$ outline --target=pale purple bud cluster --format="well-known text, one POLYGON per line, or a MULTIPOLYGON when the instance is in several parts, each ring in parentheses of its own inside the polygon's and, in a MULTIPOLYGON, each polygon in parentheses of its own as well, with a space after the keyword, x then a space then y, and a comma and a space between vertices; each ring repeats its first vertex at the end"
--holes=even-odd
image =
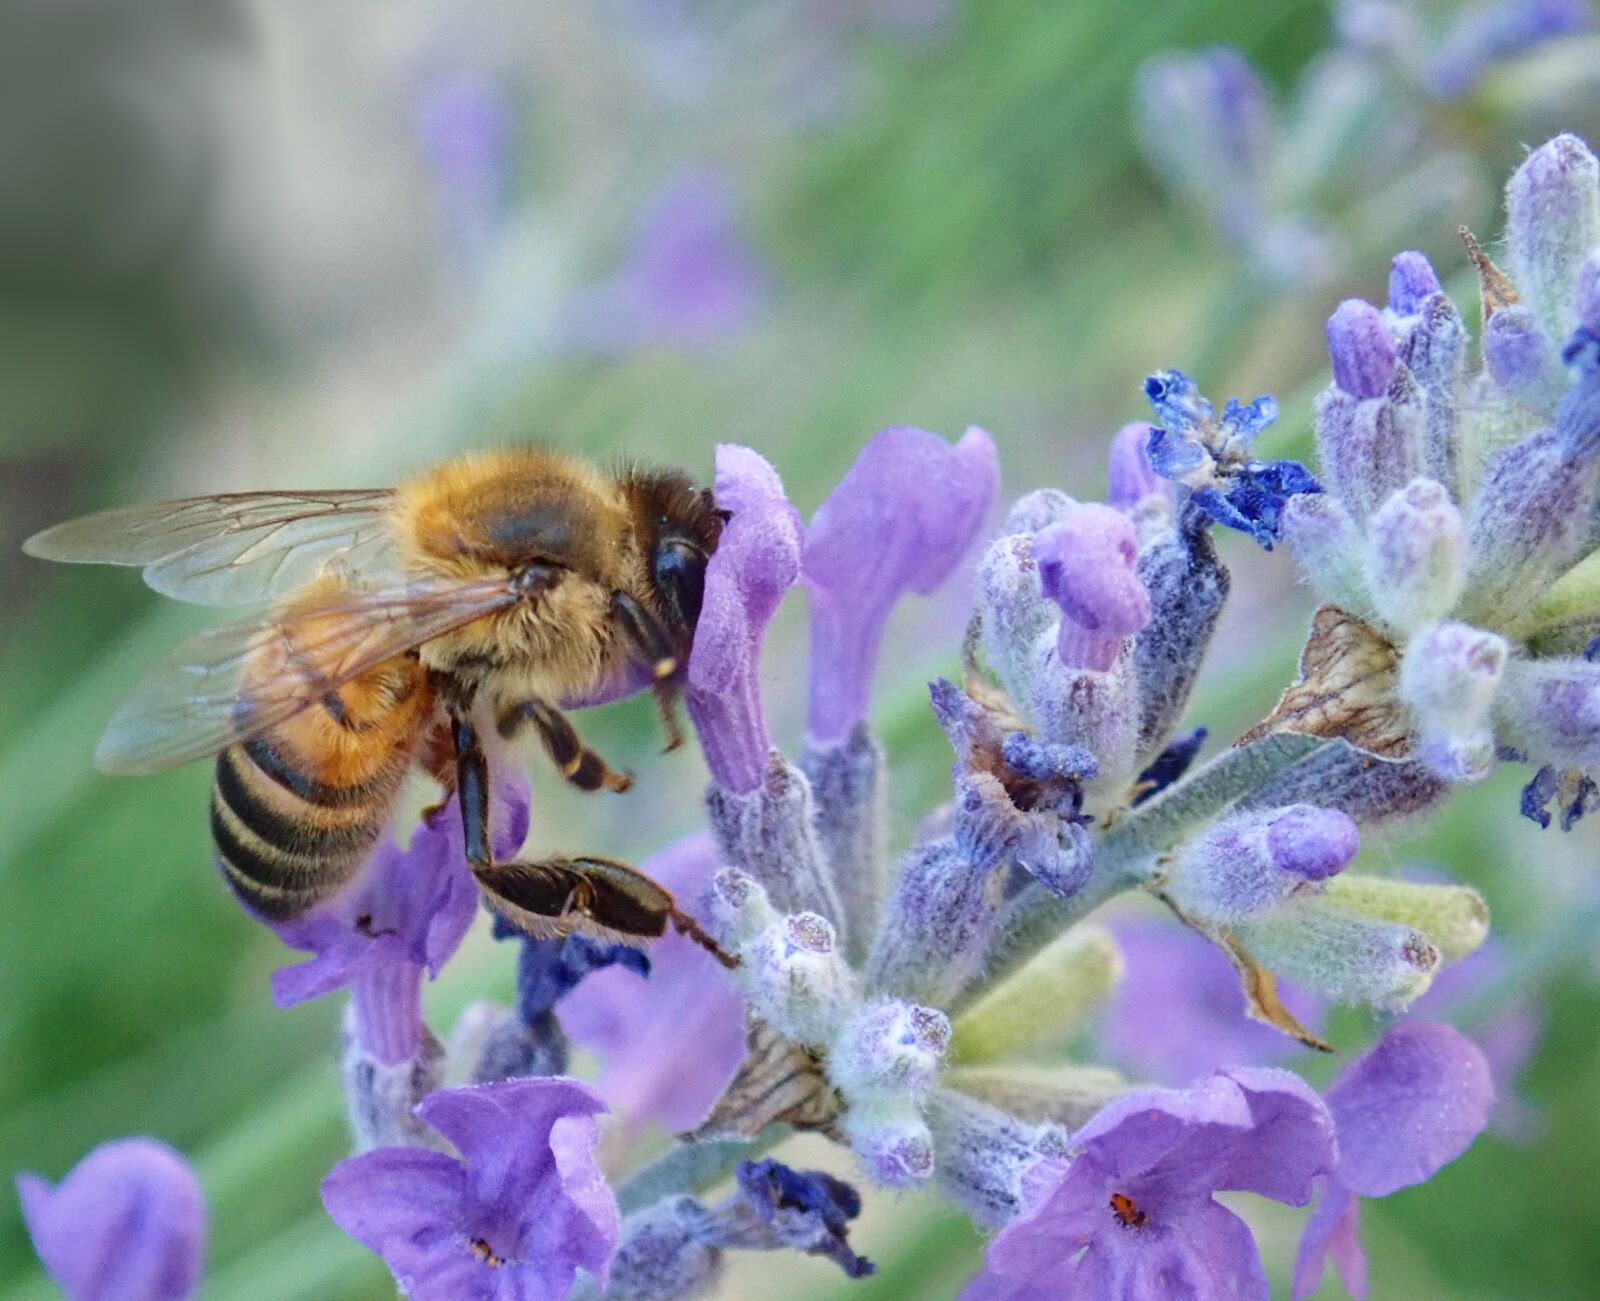
POLYGON ((1465 624, 1448 622, 1432 626, 1409 646, 1401 670, 1398 693, 1416 718, 1420 739, 1419 757, 1444 779, 1454 782, 1480 781, 1491 770, 1495 756, 1491 711, 1510 648, 1502 637, 1465 624))
POLYGON ((941 1191, 983 1226, 1000 1227, 1013 1218, 1024 1206, 1023 1180, 1042 1160, 1065 1158, 1069 1149, 1067 1132, 1061 1125, 1025 1121, 952 1089, 936 1090, 927 1109, 937 1157, 936 1181, 941 1191))
POLYGON ((1404 634, 1445 617, 1455 606, 1465 585, 1466 541, 1462 516, 1443 485, 1434 480, 1420 477, 1392 495, 1369 521, 1366 564, 1368 588, 1377 616, 1404 634))
POLYGON ((1340 811, 1301 804, 1288 808, 1241 814, 1220 821, 1180 848, 1163 886, 1164 893, 1183 914, 1203 922, 1228 925, 1281 908, 1293 900, 1309 898, 1321 892, 1321 883, 1344 868, 1359 848, 1359 834, 1353 819, 1340 811))
POLYGON ((812 1046, 825 1046, 837 1031, 838 1025, 856 998, 856 980, 839 951, 835 931, 826 919, 812 912, 784 916, 760 932, 739 950, 741 960, 750 970, 740 978, 753 1009, 788 1038, 812 1046))

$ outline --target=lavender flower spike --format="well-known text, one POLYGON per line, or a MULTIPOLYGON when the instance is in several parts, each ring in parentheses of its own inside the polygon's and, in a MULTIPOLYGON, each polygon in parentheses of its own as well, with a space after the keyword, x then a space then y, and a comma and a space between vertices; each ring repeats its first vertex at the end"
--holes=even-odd
POLYGON ((1074 506, 1061 521, 1033 537, 1032 549, 1044 593, 1062 610, 1057 639, 1057 655, 1064 666, 1104 672, 1112 667, 1128 639, 1149 623, 1151 608, 1149 596, 1137 575, 1138 545, 1133 526, 1121 512, 1095 503, 1074 506))
POLYGON ((767 626, 800 571, 802 529, 798 513, 786 498, 780 478, 767 461, 751 449, 725 443, 717 446, 714 494, 720 507, 732 513, 708 567, 702 609, 688 668, 688 704, 714 783, 723 790, 744 795, 761 787, 772 746, 759 691, 759 658, 767 626))
POLYGON ((1041 1161, 1022 1182, 1027 1209, 993 1239, 982 1271, 963 1293, 963 1301, 1040 1301, 1067 1296, 1134 1301, 1158 1295, 1236 1298, 1240 1301, 1266 1301, 1269 1288, 1247 1224, 1213 1198, 1216 1191, 1246 1190, 1297 1206, 1310 1200, 1314 1177, 1331 1169, 1336 1159, 1332 1119, 1319 1097, 1295 1075, 1258 1067, 1224 1072, 1189 1090, 1141 1090, 1111 1102, 1070 1140, 1075 1159, 1041 1161))
POLYGON ((93 1150, 54 1188, 37 1175, 22 1173, 15 1178, 24 1220, 42 1264, 70 1301, 184 1301, 198 1290, 207 1237, 206 1208, 198 1180, 183 1158, 167 1145, 144 1137, 107 1142, 93 1150))
POLYGON ((1299 1301, 1315 1292, 1331 1255, 1350 1294, 1366 1297, 1366 1260, 1359 1241, 1359 1196, 1381 1197, 1426 1180, 1464 1152, 1488 1123, 1494 1092, 1487 1060, 1476 1045, 1448 1025, 1410 1022, 1395 1027, 1373 1048, 1343 1071, 1325 1097, 1337 1129, 1338 1163, 1320 1180, 1322 1196, 1305 1229, 1294 1273, 1293 1296, 1299 1301))
POLYGON ((1507 218, 1506 232, 1512 279, 1551 339, 1564 343, 1577 323, 1575 293, 1581 263, 1600 243, 1600 164, 1581 139, 1571 134, 1561 134, 1534 150, 1511 177, 1506 190, 1507 218))
POLYGON ((341 1161, 322 1184, 323 1203, 342 1229, 382 1256, 411 1301, 452 1301, 491 1297, 498 1301, 557 1301, 568 1294, 580 1268, 603 1281, 620 1236, 620 1212, 595 1159, 601 1101, 587 1086, 565 1077, 543 1077, 434 1092, 418 1108, 422 1119, 452 1144, 461 1157, 403 1147, 384 1148, 341 1161))
POLYGON ((895 602, 908 591, 926 595, 943 583, 975 539, 999 485, 995 445, 985 431, 972 427, 954 447, 925 430, 894 426, 876 435, 814 516, 806 534, 800 572, 812 605, 809 736, 813 745, 841 744, 867 715, 870 686, 882 631, 895 602))

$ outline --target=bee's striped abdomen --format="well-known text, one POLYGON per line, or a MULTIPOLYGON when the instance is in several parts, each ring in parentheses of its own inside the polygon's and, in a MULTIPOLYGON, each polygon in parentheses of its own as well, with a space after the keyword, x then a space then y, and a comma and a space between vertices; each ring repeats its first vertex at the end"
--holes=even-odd
POLYGON ((280 921, 295 918, 331 897, 354 877, 386 829, 433 701, 417 661, 403 658, 378 667, 277 728, 220 753, 211 802, 211 825, 223 873, 247 906, 266 919, 280 921))

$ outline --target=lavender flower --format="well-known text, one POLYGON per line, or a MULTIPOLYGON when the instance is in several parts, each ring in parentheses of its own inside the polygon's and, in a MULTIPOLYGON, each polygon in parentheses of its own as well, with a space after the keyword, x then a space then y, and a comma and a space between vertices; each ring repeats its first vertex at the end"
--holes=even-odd
POLYGON ((442 224, 456 251, 470 261, 483 257, 504 213, 512 132, 511 110, 503 89, 488 75, 477 69, 458 67, 438 70, 427 77, 420 87, 416 107, 416 127, 420 146, 435 180, 442 224))
POLYGON ((207 1234, 205 1200, 197 1177, 179 1154, 165 1144, 144 1137, 111 1141, 94 1149, 54 1188, 37 1175, 24 1173, 15 1177, 24 1221, 43 1265, 69 1301, 181 1301, 194 1295, 199 1287, 207 1234))
POLYGON ((645 204, 637 219, 621 269, 578 299, 571 328, 576 343, 609 353, 625 353, 653 347, 704 347, 732 337, 754 317, 766 292, 767 277, 740 227, 740 202, 732 176, 712 168, 696 168, 671 177, 645 204))
POLYGON ((1457 99, 1470 94, 1493 66, 1529 52, 1549 42, 1587 30, 1593 19, 1585 0, 1494 0, 1467 8, 1459 14, 1425 64, 1422 78, 1431 91, 1443 99, 1457 99))
POLYGON ((1375 1047, 1344 1070, 1325 1096, 1337 1130, 1338 1159, 1320 1180, 1321 1198, 1306 1227, 1293 1277, 1296 1301, 1314 1292, 1331 1255, 1348 1290, 1358 1298, 1366 1295, 1366 1259, 1359 1242, 1359 1197, 1381 1197, 1425 1180, 1464 1152, 1486 1125, 1494 1093, 1488 1066, 1480 1050, 1456 1030, 1444 1025, 1410 1022, 1395 1027, 1375 1047))
POLYGON ((1072 1294, 1135 1301, 1164 1291, 1263 1299, 1269 1294, 1255 1245, 1247 1225, 1213 1198, 1216 1191, 1247 1190, 1298 1206, 1310 1199, 1314 1178, 1337 1161, 1331 1116, 1312 1090, 1294 1075, 1269 1069, 1239 1069, 1218 1074, 1192 1090, 1142 1090, 1114 1101, 1071 1138, 1072 1160, 1044 1160, 1026 1178, 1027 1208, 989 1245, 984 1269, 963 1294, 964 1301, 1032 1301, 1072 1294))
MULTIPOLYGON (((674 933, 651 945, 646 981, 623 965, 589 975, 561 1003, 560 1020, 573 1041, 599 1055, 603 1067, 595 1088, 614 1112, 637 1124, 653 1120, 673 1132, 688 1130, 700 1122, 726 1086, 745 1054, 746 1030, 741 999, 716 962, 701 946, 674 933)), ((647 859, 640 868, 683 900, 694 900, 717 867, 717 859, 708 835, 696 834, 647 859)))
POLYGON ((594 1117, 606 1109, 594 1092, 574 1080, 557 1077, 521 1080, 434 1092, 418 1107, 420 1118, 454 1146, 461 1158, 408 1147, 383 1148, 341 1161, 321 1186, 324 1205, 341 1228, 384 1258, 399 1284, 414 1301, 457 1301, 470 1297, 531 1301, 565 1298, 581 1268, 603 1282, 621 1231, 616 1202, 594 1158, 599 1129, 594 1117))
POLYGON ((772 747, 759 690, 759 657, 766 629, 782 598, 799 576, 802 530, 798 514, 788 501, 776 472, 757 452, 724 443, 717 448, 716 500, 731 515, 706 574, 704 599, 688 670, 688 705, 715 785, 732 793, 749 793, 761 785, 772 747))
POLYGON ((841 743, 867 715, 869 690, 883 628, 895 603, 908 591, 926 595, 943 583, 973 543, 999 483, 994 443, 984 431, 973 427, 953 448, 926 430, 895 426, 876 435, 814 516, 805 538, 801 576, 812 604, 809 736, 815 746, 841 743))
MULTIPOLYGON (((424 1037, 419 992, 424 973, 435 977, 463 939, 476 913, 479 893, 466 864, 461 817, 457 801, 451 800, 417 828, 405 849, 389 841, 380 846, 358 880, 330 902, 307 916, 272 927, 284 942, 314 954, 311 960, 273 973, 273 1000, 282 1008, 347 986, 352 990, 358 1039, 362 1048, 380 1063, 395 1065, 416 1057, 424 1037)), ((495 854, 509 859, 524 842, 528 825, 528 787, 519 781, 497 784, 497 817, 492 836, 495 854)))
MULTIPOLYGON (((1249 1017, 1236 970, 1225 955, 1192 930, 1167 920, 1131 917, 1114 923, 1113 931, 1124 958, 1125 975, 1104 1018, 1101 1038, 1110 1059, 1140 1077, 1171 1086, 1183 1086, 1229 1066, 1278 1065, 1295 1050, 1295 1043, 1279 1031, 1249 1017)), ((1278 995, 1298 1021, 1317 1034, 1326 1013, 1321 999, 1280 982, 1278 995)))

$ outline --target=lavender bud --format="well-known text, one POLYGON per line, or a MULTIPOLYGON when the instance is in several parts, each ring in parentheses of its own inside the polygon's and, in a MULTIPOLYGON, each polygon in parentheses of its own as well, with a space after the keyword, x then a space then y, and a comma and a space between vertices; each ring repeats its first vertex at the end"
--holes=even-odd
POLYGON ((343 1029, 342 1072, 354 1152, 359 1153, 386 1146, 438 1147, 438 1141, 432 1130, 415 1115, 415 1108, 425 1096, 442 1085, 444 1050, 425 1028, 414 1057, 394 1063, 367 1050, 357 1032, 353 1007, 347 1008, 343 1029))
POLYGON ((1112 666, 1128 638, 1145 626, 1150 617, 1150 598, 1135 574, 1139 550, 1132 525, 1125 516, 1107 506, 1087 504, 1076 507, 1054 526, 1033 536, 1032 551, 1044 594, 1059 607, 1061 614, 1056 645, 1061 664, 1103 673, 1112 666))
POLYGON ((1574 293, 1580 267, 1591 251, 1600 245, 1600 167, 1586 145, 1574 135, 1561 134, 1532 152, 1511 178, 1506 189, 1507 219, 1506 231, 1512 277, 1550 338, 1564 341, 1577 323, 1574 293))
POLYGON ((1384 397, 1395 371, 1397 355, 1394 341, 1379 309, 1359 299, 1349 299, 1341 303, 1326 323, 1326 333, 1335 384, 1344 392, 1359 400, 1384 397))
POLYGON ((783 917, 760 933, 742 951, 738 978, 753 1009, 783 1035, 807 1046, 824 1047, 832 1040, 856 996, 855 978, 838 951, 836 933, 828 920, 812 912, 783 917))
POLYGON ((1158 497, 1169 503, 1172 496, 1171 485, 1155 473, 1149 458, 1148 447, 1152 426, 1147 422, 1135 422, 1123 426, 1112 439, 1109 457, 1109 478, 1107 500, 1114 507, 1132 514, 1148 497, 1158 497))
POLYGON ((1179 849, 1164 888, 1167 897, 1188 917, 1229 926, 1245 918, 1279 909, 1291 900, 1322 892, 1322 882, 1343 869, 1359 849, 1359 833, 1354 822, 1343 812, 1301 804, 1290 808, 1238 814, 1217 822, 1179 849))
POLYGON ((1406 925, 1371 920, 1328 906, 1321 900, 1309 900, 1303 905, 1242 922, 1238 933, 1250 955, 1270 970, 1296 984, 1340 1002, 1364 1004, 1386 1011, 1400 1011, 1427 990, 1440 963, 1439 952, 1422 933, 1406 925))
POLYGON ((937 1154, 937 1181, 942 1191, 983 1225, 996 1228, 1015 1216, 1023 1208, 1022 1183, 1025 1174, 1046 1157, 1066 1157, 1069 1137, 1061 1125, 1026 1122, 951 1089, 936 1090, 928 1111, 937 1154))
POLYGON ((886 755, 867 723, 860 723, 841 742, 822 744, 808 741, 800 765, 810 784, 816 812, 816 832, 840 896, 842 915, 849 919, 848 937, 851 955, 860 958, 875 927, 881 903, 886 867, 886 755))
POLYGON ((1384 396, 1359 400, 1336 385, 1325 390, 1317 402, 1314 419, 1321 460, 1321 471, 1330 489, 1357 521, 1364 521, 1391 493, 1422 473, 1426 399, 1407 367, 1397 365, 1384 396))
POLYGON ((1123 976, 1123 958, 1109 930, 1087 923, 1067 930, 1013 974, 987 992, 960 1016, 953 1029, 952 1059, 962 1065, 991 1061, 1024 1053, 1060 1049, 1086 1027, 1123 976))
POLYGON ((1361 530, 1335 496, 1327 493, 1292 496, 1282 514, 1282 534, 1318 595, 1358 615, 1370 611, 1363 561, 1365 542, 1361 530))
POLYGON ((1000 532, 1002 537, 1019 534, 1030 536, 1051 526, 1065 516, 1076 504, 1071 497, 1057 489, 1047 488, 1032 491, 1017 499, 1010 508, 1000 532))
POLYGON ((1372 826, 1433 812, 1448 796, 1448 786, 1422 764, 1414 761, 1397 762, 1380 759, 1341 741, 1321 747, 1305 759, 1272 778, 1239 803, 1238 810, 1265 809, 1313 800, 1322 807, 1338 809, 1348 814, 1359 826, 1372 826))
POLYGON ((723 1252, 706 1241, 711 1213, 691 1196, 668 1198, 630 1217, 623 1223, 621 1243, 610 1264, 604 1296, 610 1301, 686 1301, 704 1295, 720 1278, 723 1252))
POLYGON ((908 1104, 882 1107, 858 1106, 846 1112, 840 1125, 865 1174, 876 1183, 892 1190, 910 1190, 926 1182, 934 1173, 935 1164, 933 1139, 927 1124, 916 1110, 908 1104))
POLYGON ((778 914, 760 883, 740 869, 725 867, 717 871, 708 883, 703 894, 704 912, 708 927, 720 942, 737 952, 759 934, 778 920, 778 914))
POLYGON ((1495 704, 1505 741, 1539 762, 1588 771, 1600 771, 1600 665, 1577 657, 1534 661, 1514 660, 1506 669, 1504 684, 1495 704))
MULTIPOLYGON (((1133 639, 1133 678, 1139 703, 1138 763, 1146 763, 1163 749, 1181 719, 1229 590, 1229 577, 1210 534, 1186 508, 1181 528, 1139 554, 1138 582, 1150 595, 1150 620, 1133 639)), ((1289 498, 1293 501, 1321 501, 1322 493, 1312 498, 1289 498)))
POLYGON ((1443 292, 1432 295, 1421 304, 1418 318, 1400 341, 1399 358, 1424 394, 1424 408, 1421 463, 1423 472, 1443 484, 1455 496, 1459 483, 1457 433, 1458 391, 1464 379, 1467 330, 1455 305, 1443 292))
POLYGON ((1040 643, 1048 637, 1047 649, 1053 652, 1054 632, 1060 614, 1041 594, 1037 565, 1033 555, 1031 535, 1010 534, 993 541, 980 563, 978 577, 978 606, 982 616, 983 644, 988 660, 1012 699, 1021 705, 1031 698, 1035 655, 1040 643))
POLYGON ((1400 923, 1423 933, 1446 962, 1455 962, 1477 951, 1489 934, 1489 912, 1483 897, 1475 890, 1463 886, 1421 883, 1397 879, 1344 874, 1330 882, 1324 900, 1329 907, 1377 921, 1400 923))
POLYGON ((1404 251, 1392 260, 1388 294, 1388 309, 1398 317, 1407 317, 1418 314, 1424 301, 1432 295, 1441 292, 1442 286, 1427 257, 1417 251, 1404 251))
POLYGON ((836 920, 842 917, 832 873, 816 833, 816 818, 810 785, 803 773, 775 750, 770 752, 764 779, 754 790, 738 793, 713 785, 706 798, 708 820, 722 860, 742 868, 761 882, 776 907, 786 912, 809 908, 836 920))
POLYGON ((917 1101, 924 1097, 937 1079, 940 1063, 950 1044, 951 1028, 948 1018, 941 1011, 892 999, 880 999, 864 1004, 850 1018, 829 1051, 829 1079, 851 1105, 897 1096, 917 1101))
POLYGON ((1542 595, 1551 582, 1577 557, 1587 539, 1599 468, 1593 452, 1579 459, 1566 453, 1560 430, 1543 429, 1490 458, 1468 519, 1469 565, 1466 589, 1459 607, 1461 618, 1503 627, 1542 595))
POLYGON ((1485 324, 1482 347, 1489 375, 1518 402, 1544 416, 1549 416, 1567 387, 1569 379, 1561 366, 1554 347, 1530 308, 1520 302, 1496 311, 1485 324))
POLYGON ((1494 739, 1488 718, 1508 655, 1508 645, 1502 637, 1462 623, 1448 622, 1433 626, 1409 643, 1402 665, 1397 694, 1412 710, 1421 739, 1418 757, 1440 777, 1450 782, 1474 782, 1487 776, 1494 763, 1494 739))
POLYGON ((1370 520, 1367 562, 1368 590, 1378 616, 1404 634, 1444 617, 1454 606, 1464 586, 1466 561, 1465 528, 1460 514, 1443 485, 1431 479, 1417 479, 1389 499, 1370 520))
POLYGON ((462 1014, 452 1032, 446 1056, 445 1074, 451 1084, 485 1084, 513 1078, 566 1074, 568 1063, 568 1041, 554 1010, 546 1009, 531 1026, 512 1010, 486 1001, 470 1005, 462 1014))
POLYGON ((1575 307, 1579 329, 1588 331, 1592 334, 1600 334, 1600 250, 1590 254, 1580 267, 1575 288, 1575 307))
POLYGON ((981 969, 1001 900, 1003 874, 976 866, 951 838, 945 838, 914 847, 899 874, 868 962, 869 984, 886 993, 918 1003, 946 1007, 981 969))

